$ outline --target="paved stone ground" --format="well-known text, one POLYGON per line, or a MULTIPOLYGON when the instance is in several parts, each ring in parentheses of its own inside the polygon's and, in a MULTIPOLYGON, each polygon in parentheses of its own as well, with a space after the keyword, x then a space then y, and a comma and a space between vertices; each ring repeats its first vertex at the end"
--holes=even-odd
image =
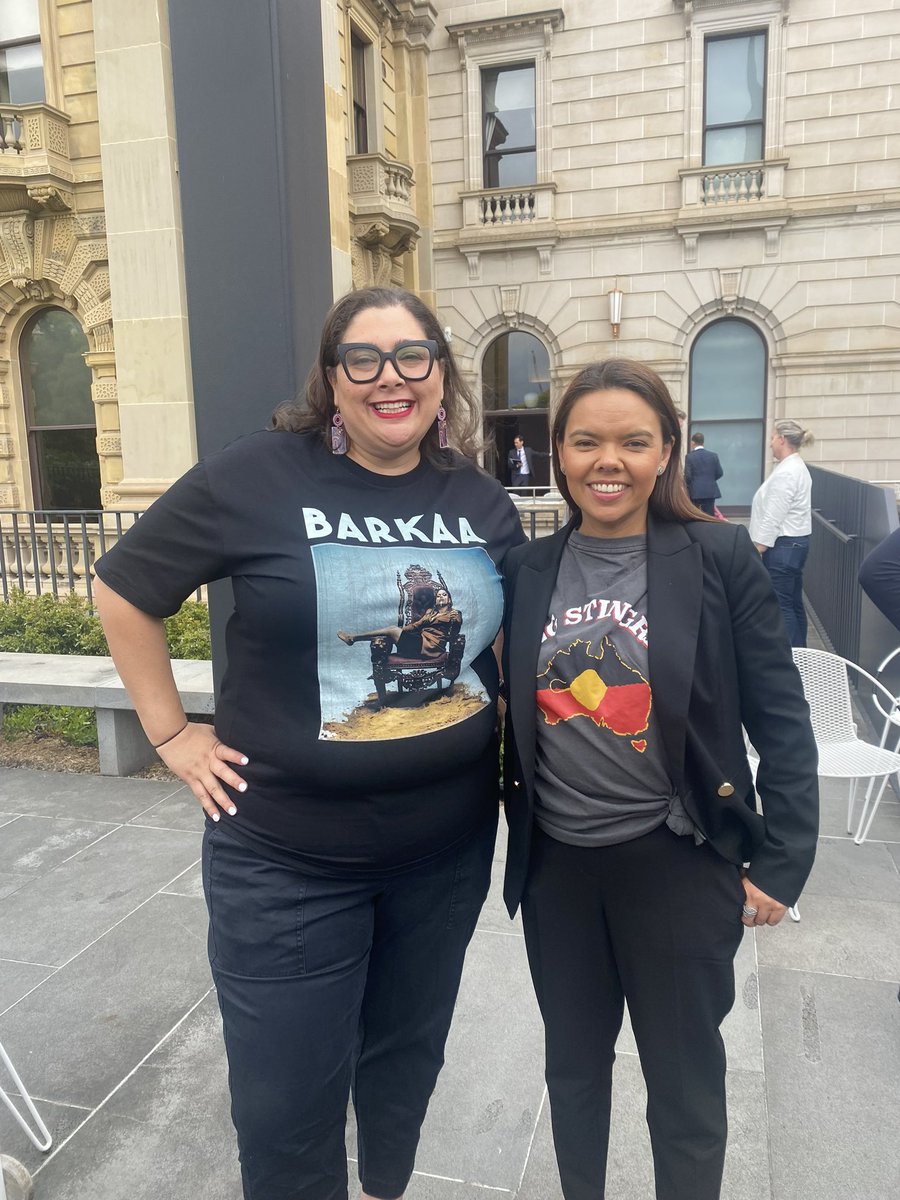
MULTIPOLYGON (((11 770, 0 771, 0 1037, 53 1130, 55 1147, 46 1158, 35 1152, 4 1110, 0 1114, 0 1147, 36 1172, 36 1200, 240 1200, 217 1011, 205 956, 205 915, 199 876, 199 813, 186 791, 165 783, 11 770)), ((802 921, 745 937, 737 964, 738 1002, 726 1025, 732 1129, 724 1193, 727 1200, 893 1200, 900 1188, 897 1130, 900 1126, 900 803, 888 792, 868 843, 859 848, 846 836, 842 790, 826 785, 818 862, 801 904, 802 921)), ((520 927, 508 921, 498 895, 504 849, 498 844, 494 886, 470 951, 447 1061, 427 1122, 408 1200, 483 1200, 485 1193, 531 1200, 559 1198, 542 1073, 542 1034, 528 979, 520 927)), ((641 1073, 628 1029, 620 1038, 609 1200, 648 1200, 653 1195, 641 1073)))

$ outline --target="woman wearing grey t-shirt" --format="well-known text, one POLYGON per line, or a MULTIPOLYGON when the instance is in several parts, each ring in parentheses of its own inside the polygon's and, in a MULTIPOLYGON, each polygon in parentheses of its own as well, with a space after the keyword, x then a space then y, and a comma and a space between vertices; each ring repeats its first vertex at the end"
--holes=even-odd
POLYGON ((745 927, 776 924, 798 897, 814 858, 818 811, 816 751, 803 694, 771 583, 745 528, 707 518, 690 503, 683 482, 678 418, 665 384, 653 371, 636 362, 613 360, 584 369, 569 385, 555 415, 552 443, 556 482, 575 515, 560 533, 515 549, 507 556, 505 802, 510 831, 505 896, 511 915, 521 903, 530 967, 546 1029, 547 1079, 558 1164, 565 1200, 596 1200, 604 1194, 614 1050, 626 999, 648 1090, 648 1114, 658 1196, 670 1200, 718 1200, 726 1141, 725 1058, 719 1027, 734 1002, 733 959, 745 927), (757 784, 763 811, 759 814, 741 726, 760 755, 757 784))

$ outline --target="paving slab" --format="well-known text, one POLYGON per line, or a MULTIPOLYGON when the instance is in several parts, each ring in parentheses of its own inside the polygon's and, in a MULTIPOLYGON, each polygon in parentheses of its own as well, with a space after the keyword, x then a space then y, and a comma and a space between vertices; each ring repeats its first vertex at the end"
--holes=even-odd
POLYGON ((58 966, 79 952, 196 861, 199 855, 199 836, 170 831, 154 831, 133 827, 116 827, 108 835, 43 876, 38 877, 0 901, 0 957, 58 966))
POLYGON ((893 1200, 900 1184, 897 1133, 900 1123, 900 1011, 895 984, 837 977, 819 973, 762 967, 760 974, 773 1179, 773 1200, 893 1200))
POLYGON ((182 786, 167 782, 115 778, 92 775, 59 773, 18 768, 0 768, 0 805, 4 812, 102 821, 125 822, 137 816, 182 786))
MULTIPOLYGON (((527 971, 523 939, 477 930, 469 951, 455 1016, 446 1051, 446 1066, 442 1072, 424 1124, 416 1163, 419 1173, 451 1180, 475 1181, 482 1187, 513 1190, 521 1178, 543 1092, 543 1030, 527 971)), ((356 1132, 351 1112, 347 1131, 348 1153, 355 1154, 356 1132)))
POLYGON ((105 836, 117 827, 115 823, 91 821, 67 818, 24 815, 7 827, 0 837, 0 870, 18 875, 37 875, 63 862, 81 850, 105 836))
POLYGON ((858 846, 852 840, 820 837, 813 869, 804 889, 804 896, 814 895, 839 899, 877 900, 900 904, 900 877, 888 847, 882 842, 868 841, 858 846))
MULTIPOLYGON (((843 837, 853 837, 858 826, 861 813, 860 804, 856 805, 852 832, 847 831, 847 800, 846 793, 838 796, 830 789, 827 793, 823 788, 820 798, 820 834, 824 836, 843 837)), ((900 804, 886 799, 879 805, 866 842, 882 840, 900 842, 900 804)))
MULTIPOLYGON (((631 1200, 652 1200, 654 1189, 652 1155, 646 1121, 646 1090, 638 1059, 633 1054, 619 1054, 614 1069, 613 1098, 607 1178, 607 1196, 631 1200)), ((726 1082, 728 1098, 729 1134, 722 1195, 729 1200, 771 1200, 772 1194, 769 1174, 765 1082, 760 1072, 729 1071, 726 1082)), ((526 1170, 516 1200, 561 1200, 562 1195, 553 1150, 549 1102, 545 1102, 541 1110, 526 1170)))
POLYGON ((199 858, 190 868, 177 877, 169 884, 161 889, 162 894, 179 895, 201 900, 205 902, 202 879, 202 866, 199 858))
POLYGON ((35 877, 28 875, 15 875, 4 872, 0 872, 0 900, 12 894, 31 881, 35 877))
POLYGON ((154 804, 132 820, 130 824, 153 828, 164 828, 202 833, 205 820, 204 814, 197 800, 186 786, 181 786, 178 790, 154 804))
POLYGON ((797 970, 880 980, 900 980, 900 904, 854 899, 834 899, 816 894, 804 895, 800 905, 802 919, 798 924, 786 919, 756 943, 760 967, 785 967, 797 970))
POLYGON ((211 986, 205 952, 206 912, 201 902, 177 896, 155 896, 1 1016, 0 1037, 31 1092, 57 1102, 94 1107, 106 1097, 211 986))
POLYGON ((218 1006, 211 992, 187 1015, 149 1059, 135 1071, 59 1153, 43 1167, 37 1177, 38 1194, 58 1200, 156 1200, 162 1196, 169 1200, 239 1200, 242 1195, 234 1134, 231 1123, 218 1006))
MULTIPOLYGON (((38 1151, 24 1134, 4 1105, 0 1105, 0 1150, 19 1161, 34 1175, 48 1160, 49 1154, 38 1151)), ((53 1142, 51 1149, 60 1144, 90 1115, 90 1110, 85 1108, 58 1104, 33 1096, 42 1118, 50 1132, 53 1142)), ((31 1092, 31 1084, 22 1066, 12 1059, 25 1085, 31 1092)), ((33 1125, 31 1117, 17 1099, 22 1115, 33 1125)), ((36 1190, 38 1200, 45 1200, 45 1193, 39 1186, 36 1190)))
POLYGON ((53 974, 56 968, 7 960, 0 960, 0 1014, 53 974))

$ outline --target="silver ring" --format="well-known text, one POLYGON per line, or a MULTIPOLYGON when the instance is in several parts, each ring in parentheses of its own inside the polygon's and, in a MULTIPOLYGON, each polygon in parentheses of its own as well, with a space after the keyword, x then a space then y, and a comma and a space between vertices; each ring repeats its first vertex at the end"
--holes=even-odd
POLYGON ((748 918, 755 917, 758 913, 758 909, 754 907, 745 904, 742 908, 743 915, 748 918))

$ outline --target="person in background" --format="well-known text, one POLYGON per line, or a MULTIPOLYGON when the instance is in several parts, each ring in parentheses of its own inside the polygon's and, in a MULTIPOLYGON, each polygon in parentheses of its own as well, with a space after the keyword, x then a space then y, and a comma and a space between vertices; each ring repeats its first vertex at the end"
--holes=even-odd
POLYGON ((530 488, 535 487, 533 461, 534 457, 546 458, 550 456, 546 452, 536 451, 526 446, 522 437, 518 434, 514 439, 513 447, 509 452, 507 462, 511 487, 530 488))
POLYGON ((723 476, 723 470, 717 454, 704 448, 705 438, 703 432, 695 432, 691 438, 691 449, 685 458, 684 469, 684 477, 690 499, 701 511, 710 516, 715 516, 715 501, 721 497, 721 492, 717 481, 723 476))
POLYGON ((401 1197, 413 1170, 420 1127, 441 1066, 466 950, 489 886, 497 813, 496 660, 492 648, 503 616, 500 567, 508 549, 525 538, 506 489, 475 465, 477 410, 452 358, 439 321, 417 297, 400 289, 368 288, 345 295, 329 312, 301 403, 275 411, 274 428, 249 435, 203 460, 172 486, 97 565, 96 599, 113 658, 149 738, 168 767, 190 786, 204 813, 203 876, 210 921, 209 952, 223 1023, 245 1200, 347 1200, 345 1125, 351 1089, 356 1113, 358 1166, 364 1200, 401 1197), (428 724, 428 709, 397 707, 369 712, 369 662, 336 649, 335 628, 375 628, 396 605, 400 571, 426 556, 429 567, 452 579, 470 615, 457 689, 466 706, 428 724), (228 661, 213 726, 187 720, 173 681, 162 620, 201 584, 228 576, 233 584, 235 608, 226 631, 228 661), (362 731, 351 723, 355 712, 366 715, 362 731))
POLYGON ((805 647, 807 638, 807 620, 803 600, 803 569, 808 555, 811 531, 811 476, 799 450, 813 442, 813 435, 790 418, 775 422, 770 444, 776 466, 753 496, 749 530, 750 536, 762 558, 772 582, 792 647, 805 647))
POLYGON ((504 796, 509 832, 504 898, 512 915, 521 902, 528 960, 546 1029, 546 1071, 554 1139, 564 1200, 603 1200, 615 1049, 626 1000, 648 1091, 647 1113, 659 1200, 719 1200, 726 1141, 725 1056, 719 1026, 735 1001, 733 959, 745 927, 775 926, 799 896, 814 859, 818 816, 817 756, 801 682, 785 639, 772 587, 744 528, 699 515, 683 487, 677 416, 663 380, 642 363, 618 359, 587 367, 570 382, 557 409, 552 432, 554 476, 575 517, 562 531, 511 550, 504 568, 507 593, 503 657, 508 701, 504 745, 504 796), (747 758, 743 726, 761 758, 755 788, 747 758))

